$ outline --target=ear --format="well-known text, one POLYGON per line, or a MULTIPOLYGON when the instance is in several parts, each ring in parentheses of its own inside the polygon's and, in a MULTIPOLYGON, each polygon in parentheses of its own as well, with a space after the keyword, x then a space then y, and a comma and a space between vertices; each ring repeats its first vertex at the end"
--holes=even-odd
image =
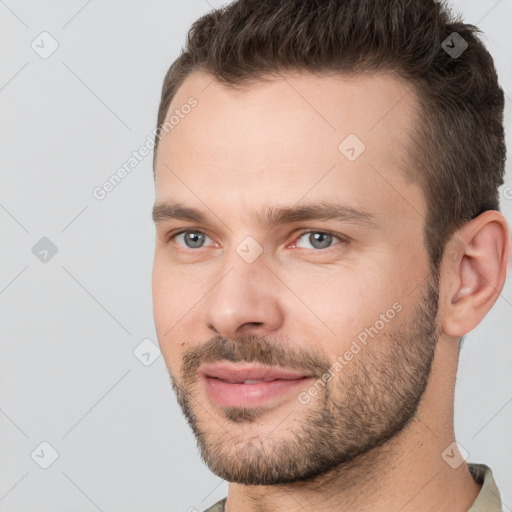
POLYGON ((476 327, 495 303, 503 288, 507 275, 512 242, 507 221, 501 213, 490 209, 467 223, 455 233, 448 244, 442 260, 440 290, 440 326, 443 333, 455 337, 461 337, 476 327))

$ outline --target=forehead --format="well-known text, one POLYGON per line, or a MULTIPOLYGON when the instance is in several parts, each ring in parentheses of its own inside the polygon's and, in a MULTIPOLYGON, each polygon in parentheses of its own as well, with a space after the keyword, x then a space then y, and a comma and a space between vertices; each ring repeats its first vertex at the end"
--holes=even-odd
MULTIPOLYGON (((208 196, 216 193, 234 204, 257 205, 257 197, 272 204, 279 200, 293 204, 306 194, 310 200, 328 195, 330 200, 340 199, 341 194, 361 203, 386 196, 390 204, 403 194, 422 195, 416 187, 406 182, 403 175, 410 163, 407 157, 410 134, 415 127, 417 99, 411 84, 391 74, 381 74, 345 76, 284 75, 238 88, 225 86, 203 72, 195 72, 187 78, 177 92, 168 111, 166 119, 173 115, 176 123, 161 139, 156 166, 157 201, 181 195, 197 203, 199 192, 208 196), (196 102, 193 108, 182 108, 192 100, 196 102)), ((415 197, 415 201, 421 210, 422 197, 415 197)), ((406 205, 394 205, 398 207, 407 210, 406 205)))

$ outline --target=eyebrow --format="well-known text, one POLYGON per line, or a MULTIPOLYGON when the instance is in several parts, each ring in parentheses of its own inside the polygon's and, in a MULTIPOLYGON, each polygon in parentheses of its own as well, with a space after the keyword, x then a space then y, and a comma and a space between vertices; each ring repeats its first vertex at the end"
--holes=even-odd
MULTIPOLYGON (((327 202, 321 202, 289 207, 270 207, 264 214, 258 213, 256 217, 259 223, 269 228, 290 223, 312 220, 332 220, 355 223, 376 230, 380 225, 373 214, 363 209, 356 209, 350 206, 327 202)), ((162 202, 154 205, 152 213, 153 222, 157 223, 174 219, 198 223, 208 223, 208 217, 198 209, 184 206, 178 203, 168 203, 162 202)))

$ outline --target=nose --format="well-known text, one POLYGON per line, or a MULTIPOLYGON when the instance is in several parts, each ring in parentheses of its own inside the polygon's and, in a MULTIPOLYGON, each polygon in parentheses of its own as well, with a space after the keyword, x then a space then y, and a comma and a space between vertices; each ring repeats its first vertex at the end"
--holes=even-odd
POLYGON ((241 335, 256 334, 263 336, 279 329, 284 321, 284 314, 280 299, 280 284, 266 266, 262 257, 251 263, 245 261, 236 253, 222 266, 222 274, 217 275, 211 291, 207 294, 203 308, 203 320, 209 329, 229 340, 241 335))

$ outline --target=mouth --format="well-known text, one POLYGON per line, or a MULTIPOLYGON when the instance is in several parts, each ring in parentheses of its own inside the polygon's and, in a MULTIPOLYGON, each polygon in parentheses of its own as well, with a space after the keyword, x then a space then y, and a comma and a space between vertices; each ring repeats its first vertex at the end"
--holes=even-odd
POLYGON ((288 394, 293 390, 297 391, 299 387, 304 386, 306 381, 313 379, 312 375, 276 368, 248 366, 236 366, 224 363, 218 364, 206 365, 200 368, 200 375, 208 397, 216 404, 223 407, 257 407, 274 398, 288 394))

